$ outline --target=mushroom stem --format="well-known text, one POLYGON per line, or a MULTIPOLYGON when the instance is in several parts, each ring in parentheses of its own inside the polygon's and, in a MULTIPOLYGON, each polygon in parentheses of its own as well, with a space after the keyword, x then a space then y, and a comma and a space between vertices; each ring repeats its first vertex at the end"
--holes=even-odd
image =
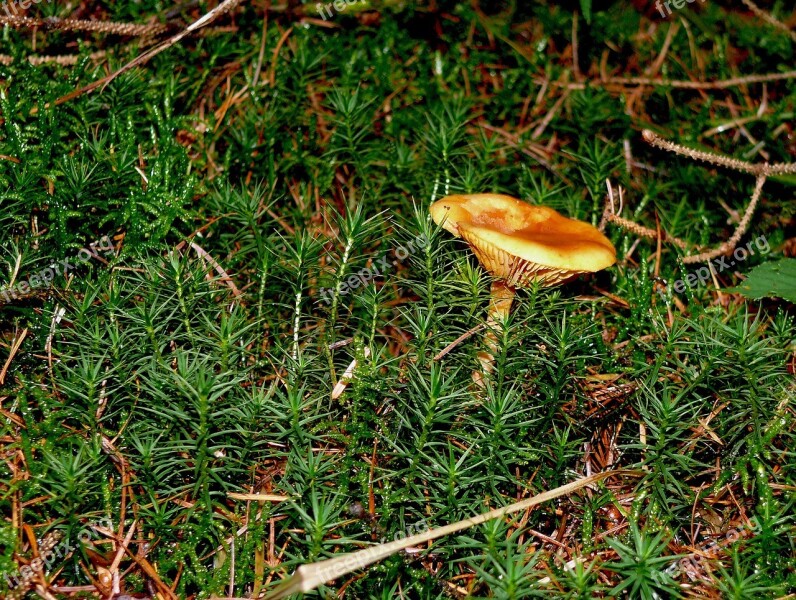
POLYGON ((486 349, 477 354, 481 369, 473 372, 473 380, 480 387, 485 387, 484 377, 491 375, 494 368, 494 356, 498 349, 498 332, 504 325, 509 315, 516 292, 515 288, 502 280, 495 280, 491 286, 491 294, 486 329, 484 336, 484 345, 486 349))

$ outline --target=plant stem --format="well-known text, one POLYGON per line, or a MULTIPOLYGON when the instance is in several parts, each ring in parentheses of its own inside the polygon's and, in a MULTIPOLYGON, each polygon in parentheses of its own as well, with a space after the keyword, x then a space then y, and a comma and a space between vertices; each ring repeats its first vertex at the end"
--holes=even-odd
POLYGON ((515 288, 502 280, 495 280, 491 286, 491 294, 484 340, 485 350, 477 354, 480 365, 480 370, 474 370, 472 377, 476 385, 483 388, 485 385, 484 378, 492 373, 494 366, 494 356, 498 348, 498 339, 497 334, 498 328, 502 328, 509 315, 516 292, 515 288))

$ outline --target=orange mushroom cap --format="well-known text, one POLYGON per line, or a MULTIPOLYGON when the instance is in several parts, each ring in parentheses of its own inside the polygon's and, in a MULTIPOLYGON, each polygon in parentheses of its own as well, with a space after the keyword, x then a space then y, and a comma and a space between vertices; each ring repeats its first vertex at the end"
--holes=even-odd
POLYGON ((525 287, 536 281, 548 285, 555 285, 583 273, 598 271, 615 264, 616 252, 610 241, 597 229, 589 223, 567 218, 550 207, 531 205, 509 196, 497 194, 450 195, 432 204, 430 210, 433 220, 455 235, 467 241, 482 265, 496 277, 515 287, 525 287))

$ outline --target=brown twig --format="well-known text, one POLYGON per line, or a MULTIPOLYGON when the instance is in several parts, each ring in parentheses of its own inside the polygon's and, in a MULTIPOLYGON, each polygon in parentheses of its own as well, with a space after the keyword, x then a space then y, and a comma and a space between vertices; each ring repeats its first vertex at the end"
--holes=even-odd
POLYGON ((485 322, 472 328, 461 335, 442 350, 431 360, 436 361, 441 359, 445 356, 461 343, 476 333, 477 333, 486 327, 485 322))
MULTIPOLYGON (((82 59, 82 55, 78 54, 68 54, 64 55, 32 55, 27 57, 28 62, 34 66, 39 66, 47 64, 53 64, 61 66, 72 66, 78 63, 82 59)), ((106 58, 107 52, 103 50, 90 53, 87 58, 94 61, 106 58)), ((7 55, 0 55, 0 65, 9 66, 15 62, 15 57, 7 55)))
MULTIPOLYGON (((774 73, 744 76, 715 81, 670 80, 645 77, 611 77, 603 79, 597 78, 583 82, 552 82, 552 85, 569 89, 583 89, 609 85, 626 86, 658 86, 682 89, 705 90, 725 89, 732 87, 750 84, 796 79, 796 70, 779 73, 774 73)), ((536 83, 540 85, 545 81, 537 78, 536 83)))
POLYGON ((768 176, 773 175, 796 174, 796 163, 751 163, 730 157, 708 152, 692 149, 669 141, 648 130, 644 130, 642 134, 644 141, 656 147, 697 160, 707 162, 719 166, 723 166, 731 169, 756 175, 763 175, 768 176))
POLYGON ((619 206, 617 211, 614 205, 614 191, 609 179, 606 181, 608 192, 606 196, 606 203, 599 229, 603 231, 606 223, 610 222, 638 236, 653 239, 661 238, 674 244, 683 249, 687 247, 686 242, 675 237, 669 235, 665 232, 645 227, 632 221, 619 216, 622 211, 624 190, 620 187, 618 188, 619 206))
POLYGON ((225 0, 225 1, 180 32, 129 62, 115 72, 61 97, 55 101, 55 105, 59 105, 103 86, 103 88, 120 75, 134 67, 145 63, 158 54, 172 46, 190 34, 204 27, 221 15, 226 13, 235 8, 242 0, 225 0))
POLYGON ((756 181, 756 185, 750 202, 741 221, 732 236, 725 242, 721 244, 718 248, 695 255, 687 256, 683 258, 683 262, 689 264, 708 261, 719 256, 732 252, 746 231, 751 220, 753 214, 761 196, 762 188, 766 180, 766 175, 759 175, 756 181))
POLYGON ((786 24, 778 20, 769 13, 760 8, 751 0, 742 0, 743 4, 747 6, 757 17, 778 29, 782 30, 786 33, 796 42, 796 32, 792 31, 786 24))
POLYGON ((45 31, 55 30, 73 32, 94 32, 114 35, 138 37, 159 35, 169 30, 169 26, 161 24, 140 24, 90 20, 64 19, 52 17, 42 19, 19 16, 0 16, 0 25, 8 25, 14 28, 23 29, 35 29, 45 31))
POLYGON ((226 0, 183 30, 160 44, 129 62, 111 75, 105 83, 106 86, 111 81, 128 70, 145 63, 163 51, 174 45, 193 32, 204 27, 212 22, 220 16, 234 9, 242 0, 226 0))
POLYGON ((0 384, 4 383, 7 372, 14 358, 28 333, 28 329, 26 327, 17 338, 16 337, 10 348, 8 357, 0 372, 0 384))
MULTIPOLYGON (((655 147, 693 159, 751 174, 756 175, 756 184, 749 203, 736 229, 730 238, 714 249, 687 255, 682 259, 684 264, 691 264, 709 261, 717 257, 734 251, 738 243, 748 229, 750 222, 762 195, 762 189, 767 178, 772 175, 796 174, 796 163, 752 163, 731 157, 685 147, 662 138, 649 130, 644 130, 642 134, 644 140, 655 147)), ((609 182, 608 187, 609 191, 601 225, 611 222, 640 236, 654 239, 658 236, 658 232, 621 217, 613 208, 613 193, 609 182)), ((667 235, 664 239, 685 250, 687 245, 681 240, 667 235)), ((661 231, 661 236, 666 234, 661 231)))
POLYGON ((669 141, 661 137, 649 130, 643 130, 642 135, 643 139, 652 146, 685 156, 694 160, 699 160, 719 166, 723 166, 735 170, 755 174, 757 165, 737 159, 708 152, 692 149, 669 141))
MULTIPOLYGON (((643 226, 627 219, 614 215, 607 215, 607 221, 615 224, 627 230, 636 235, 650 239, 654 239, 658 238, 658 231, 643 226)), ((669 235, 665 232, 661 231, 660 237, 664 240, 672 243, 685 250, 687 244, 683 240, 669 235)))

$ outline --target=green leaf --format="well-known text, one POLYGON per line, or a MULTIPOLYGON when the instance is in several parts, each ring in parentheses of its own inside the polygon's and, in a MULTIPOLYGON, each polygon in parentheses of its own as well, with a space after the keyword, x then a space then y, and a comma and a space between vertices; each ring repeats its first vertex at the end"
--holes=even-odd
POLYGON ((796 258, 785 258, 775 262, 769 262, 755 267, 744 282, 737 287, 728 289, 728 291, 737 292, 748 298, 759 299, 766 297, 778 297, 796 303, 796 258))
POLYGON ((587 23, 591 24, 591 18, 592 0, 580 0, 580 5, 584 16, 587 23))

